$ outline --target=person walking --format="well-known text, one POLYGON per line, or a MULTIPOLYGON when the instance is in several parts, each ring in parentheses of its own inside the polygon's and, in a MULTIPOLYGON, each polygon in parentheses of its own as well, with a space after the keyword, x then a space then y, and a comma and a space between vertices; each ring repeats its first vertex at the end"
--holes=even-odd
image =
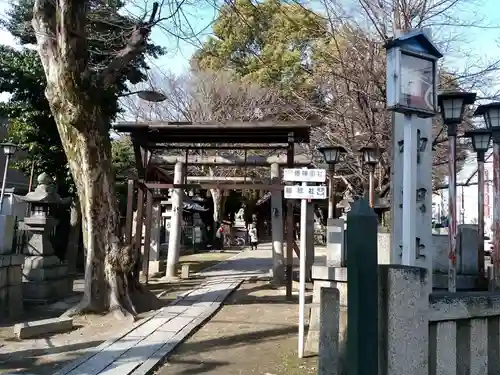
POLYGON ((255 224, 251 224, 249 231, 250 240, 251 244, 251 248, 252 250, 256 250, 257 249, 258 241, 257 229, 255 224))

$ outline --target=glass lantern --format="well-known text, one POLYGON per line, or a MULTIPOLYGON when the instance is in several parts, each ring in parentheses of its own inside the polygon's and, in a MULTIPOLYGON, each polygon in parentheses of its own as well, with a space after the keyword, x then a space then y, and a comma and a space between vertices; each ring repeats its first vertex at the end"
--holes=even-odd
POLYGON ((342 154, 346 153, 346 149, 340 146, 324 146, 326 147, 321 147, 317 149, 322 153, 322 154, 327 164, 335 164, 339 162, 342 154))
POLYGON ((496 102, 488 104, 479 106, 476 110, 474 114, 476 116, 483 116, 487 128, 493 131, 500 130, 500 102, 496 102))
POLYGON ((415 30, 392 40, 386 45, 387 53, 387 108, 393 111, 406 114, 414 114, 420 117, 433 117, 437 111, 437 60, 443 56, 422 30, 415 30))
POLYGON ((362 154, 363 159, 363 163, 367 165, 374 166, 378 163, 378 154, 376 148, 372 147, 364 147, 359 150, 362 154))
POLYGON ((488 129, 476 129, 465 133, 465 136, 471 138, 473 148, 476 153, 485 153, 489 149, 491 140, 491 131, 488 129))
POLYGON ((3 153, 6 155, 11 156, 15 153, 17 149, 17 145, 16 145, 12 143, 3 143, 1 144, 0 144, 3 150, 3 153))

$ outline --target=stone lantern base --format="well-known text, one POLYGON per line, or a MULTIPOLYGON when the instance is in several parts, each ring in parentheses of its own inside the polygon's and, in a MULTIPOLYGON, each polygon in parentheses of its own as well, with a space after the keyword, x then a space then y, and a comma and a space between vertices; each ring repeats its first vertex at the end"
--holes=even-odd
POLYGON ((73 290, 73 278, 68 275, 68 267, 66 262, 61 262, 58 257, 54 255, 46 256, 31 256, 27 255, 25 259, 23 267, 23 297, 28 302, 45 302, 57 300, 67 297, 73 290))

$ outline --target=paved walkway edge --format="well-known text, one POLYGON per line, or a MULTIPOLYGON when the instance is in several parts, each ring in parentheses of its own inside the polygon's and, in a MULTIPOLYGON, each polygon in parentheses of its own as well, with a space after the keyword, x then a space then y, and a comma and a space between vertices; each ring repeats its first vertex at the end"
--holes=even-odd
MULTIPOLYGON (((223 305, 223 302, 236 290, 237 290, 244 280, 235 280, 233 288, 223 295, 220 301, 213 304, 195 319, 187 325, 173 337, 171 341, 168 342, 147 359, 136 369, 128 375, 151 375, 163 364, 173 350, 191 335, 197 331, 208 320, 218 312, 223 305)), ((177 304, 184 299, 176 299, 173 304, 177 304)))
POLYGON ((192 334, 200 328, 208 320, 219 311, 223 304, 224 303, 218 303, 213 305, 206 311, 190 323, 174 336, 173 340, 168 342, 152 355, 148 358, 136 369, 129 375, 149 375, 154 373, 165 361, 173 350, 192 334))
POLYGON ((141 326, 146 323, 154 317, 154 315, 151 315, 133 324, 132 327, 128 328, 120 333, 105 341, 96 347, 91 349, 90 353, 83 355, 58 371, 53 375, 65 375, 83 363, 87 361, 98 354, 103 350, 107 348, 137 328, 141 326))
POLYGON ((141 375, 152 374, 165 360, 174 349, 199 328, 223 306, 223 302, 240 286, 244 279, 209 280, 199 287, 184 293, 170 304, 138 322, 125 331, 91 349, 89 353, 73 361, 53 375, 95 375, 99 374, 114 375, 141 375), (152 346, 157 346, 157 350, 147 350, 138 357, 137 347, 133 356, 130 351, 135 350, 133 346, 121 349, 117 356, 112 354, 122 342, 129 340, 135 330, 144 325, 141 329, 149 332, 138 341, 146 342, 148 337, 152 335, 159 327, 151 329, 150 325, 154 325, 155 319, 164 320, 173 319, 174 314, 178 314, 177 318, 181 317, 188 309, 192 310, 203 309, 198 313, 191 318, 187 317, 188 322, 179 329, 172 331, 170 336, 166 335, 165 339, 152 346), (221 282, 229 287, 217 290, 221 282), (132 358, 127 359, 129 352, 132 358), (208 287, 210 293, 206 293, 208 287), (212 291, 213 286, 217 289, 212 291), (103 356, 107 358, 103 361, 103 356))

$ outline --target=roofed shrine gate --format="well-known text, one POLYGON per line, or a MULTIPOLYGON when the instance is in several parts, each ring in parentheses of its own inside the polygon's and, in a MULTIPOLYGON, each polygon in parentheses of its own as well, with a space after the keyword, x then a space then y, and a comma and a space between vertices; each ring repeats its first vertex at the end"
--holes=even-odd
POLYGON ((163 122, 161 123, 119 123, 113 126, 114 130, 120 133, 129 133, 133 144, 137 170, 137 179, 129 180, 124 238, 128 243, 135 239, 134 248, 139 253, 143 252, 142 261, 135 273, 138 277, 141 267, 147 281, 150 263, 150 259, 153 205, 171 191, 172 209, 168 247, 166 273, 167 278, 175 277, 180 251, 180 235, 182 219, 184 189, 244 189, 265 190, 271 192, 273 256, 273 276, 281 280, 285 268, 287 297, 291 297, 292 287, 293 249, 298 253, 294 235, 293 200, 287 200, 286 209, 286 268, 284 263, 283 244, 284 231, 282 203, 284 187, 281 180, 280 166, 291 168, 298 166, 308 166, 311 162, 310 158, 303 155, 294 155, 295 143, 309 143, 311 122, 297 122, 278 123, 270 122, 245 122, 218 124, 193 124, 189 122, 163 122), (202 165, 224 167, 244 167, 245 176, 242 183, 222 183, 214 178, 214 182, 200 183, 188 183, 187 170, 188 165, 202 165), (246 167, 271 167, 271 184, 246 183, 246 167), (194 150, 244 150, 244 157, 229 157, 190 155, 194 150), (247 150, 281 150, 280 155, 268 156, 247 156, 247 150), (175 164, 173 182, 160 167, 175 164), (168 150, 183 150, 184 155, 174 156, 161 155, 168 150), (136 217, 134 224, 134 200, 137 208, 136 217), (135 236, 133 236, 133 225, 135 225, 135 236))

